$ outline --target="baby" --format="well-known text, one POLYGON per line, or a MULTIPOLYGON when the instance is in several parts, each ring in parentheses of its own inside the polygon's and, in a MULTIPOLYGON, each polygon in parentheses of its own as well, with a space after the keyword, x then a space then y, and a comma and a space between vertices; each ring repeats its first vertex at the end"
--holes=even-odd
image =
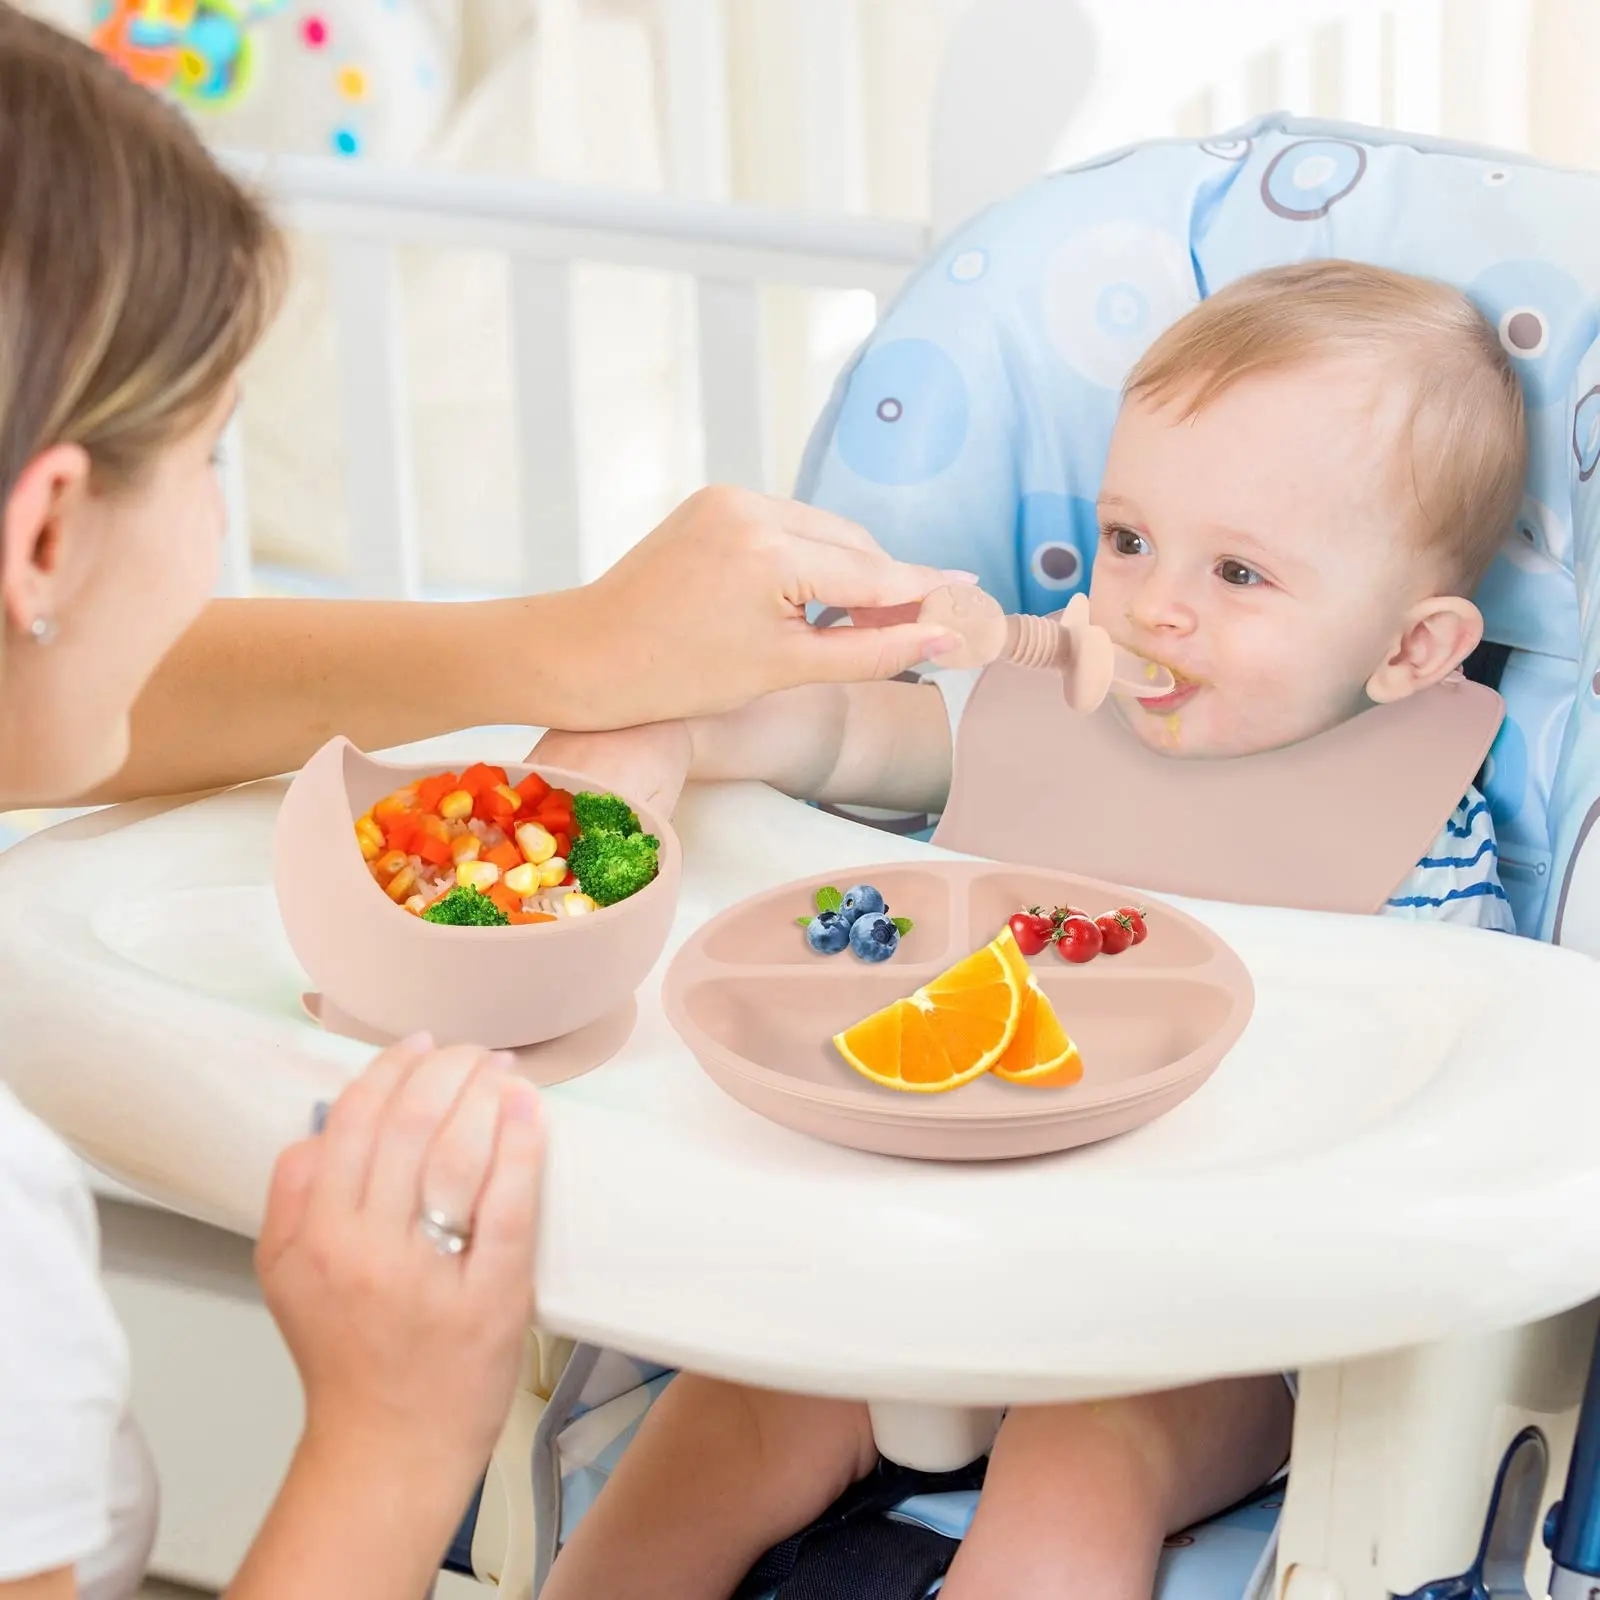
MULTIPOLYGON (((1177 687, 1154 700, 1117 698, 1112 709, 1147 745, 1181 758, 1230 757, 1276 748, 1322 733, 1373 704, 1397 700, 1441 682, 1480 643, 1483 619, 1469 598, 1515 519, 1527 453, 1520 387, 1494 331, 1459 292, 1437 283, 1341 261, 1268 270, 1218 291, 1160 337, 1128 378, 1099 496, 1101 536, 1090 583, 1091 618, 1125 648, 1169 667, 1177 687)), ((943 1586, 945 1600, 1079 1594, 1099 1600, 1149 1600, 1163 1538, 1249 1494, 1286 1461, 1293 1405, 1282 1378, 1233 1379, 1139 1398, 1012 1410, 999 1432, 975 1520, 943 1586)), ((761 1392, 685 1375, 668 1388, 555 1569, 545 1600, 705 1600, 729 1596, 761 1552, 805 1525, 877 1462, 865 1406, 761 1392)), ((974 674, 933 671, 934 686, 901 682, 793 689, 717 719, 590 736, 547 735, 538 756, 671 802, 684 779, 761 779, 802 798, 938 812, 948 794, 954 737, 974 674)), ((1385 910, 1512 931, 1486 804, 1471 790, 1385 910)))

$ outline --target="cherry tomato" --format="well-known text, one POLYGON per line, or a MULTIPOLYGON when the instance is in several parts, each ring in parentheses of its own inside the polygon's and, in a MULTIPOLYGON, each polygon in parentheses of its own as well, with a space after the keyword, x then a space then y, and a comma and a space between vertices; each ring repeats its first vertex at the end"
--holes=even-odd
POLYGON ((1132 935, 1132 943, 1136 945, 1143 942, 1147 936, 1148 930, 1142 910, 1130 907, 1123 907, 1117 913, 1118 917, 1126 920, 1132 935))
POLYGON ((1030 957, 1040 953, 1050 941, 1053 925, 1049 917, 1037 913, 1020 912, 1010 917, 1008 925, 1022 955, 1030 957))
POLYGON ((1068 963, 1080 964, 1091 960, 1101 952, 1103 938, 1101 930, 1097 924, 1081 914, 1075 914, 1064 919, 1059 925, 1055 939, 1056 953, 1068 963))
POLYGON ((1111 955, 1118 954, 1127 949, 1133 942, 1132 928, 1120 913, 1106 913, 1095 919, 1095 925, 1101 933, 1103 954, 1111 955))

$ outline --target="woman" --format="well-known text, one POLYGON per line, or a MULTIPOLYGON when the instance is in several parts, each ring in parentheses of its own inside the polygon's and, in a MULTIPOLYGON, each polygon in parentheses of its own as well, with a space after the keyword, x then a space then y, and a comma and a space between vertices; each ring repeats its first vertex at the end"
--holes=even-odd
MULTIPOLYGON (((804 626, 807 601, 886 607, 914 600, 944 576, 889 563, 859 530, 817 513, 723 490, 695 497, 599 582, 579 591, 479 607, 212 604, 224 514, 214 468, 217 442, 236 399, 238 368, 271 317, 282 265, 277 237, 251 200, 217 169, 184 122, 85 48, 0 2, 0 807, 206 787, 291 768, 336 729, 372 748, 491 720, 595 728, 722 708, 792 681, 895 673, 941 641, 915 625, 825 636, 804 626)), ((383 1053, 334 1106, 324 1134, 286 1150, 276 1170, 257 1258, 265 1294, 305 1380, 306 1426, 285 1485, 230 1593, 236 1599, 423 1595, 503 1421, 529 1319, 540 1151, 537 1101, 503 1058, 416 1038, 383 1053)), ((0 1096, 0 1600, 118 1599, 134 1592, 154 1523, 146 1460, 127 1421, 126 1351, 99 1281, 93 1207, 68 1153, 2 1089, 0 1096)))

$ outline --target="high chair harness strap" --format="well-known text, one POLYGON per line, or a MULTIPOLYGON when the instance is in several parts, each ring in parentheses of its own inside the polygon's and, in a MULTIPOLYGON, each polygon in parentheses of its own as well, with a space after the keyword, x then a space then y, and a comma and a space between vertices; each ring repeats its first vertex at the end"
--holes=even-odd
POLYGON ((774 1591, 778 1600, 922 1600, 930 1585, 949 1569, 959 1541, 914 1524, 891 1520, 885 1513, 914 1495, 981 1489, 987 1466, 986 1457, 950 1474, 927 1474, 882 1460, 869 1476, 850 1488, 812 1525, 766 1552, 737 1590, 734 1600, 751 1600, 774 1591))

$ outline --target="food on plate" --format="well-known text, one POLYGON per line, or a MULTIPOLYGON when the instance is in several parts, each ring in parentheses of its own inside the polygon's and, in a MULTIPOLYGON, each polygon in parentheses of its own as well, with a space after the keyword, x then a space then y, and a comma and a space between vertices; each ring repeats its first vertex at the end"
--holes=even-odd
POLYGON ((835 1046, 851 1067, 875 1083, 897 1090, 926 1093, 949 1091, 989 1074, 1016 1085, 1045 1088, 1071 1086, 1083 1077, 1083 1059, 1037 982, 1009 925, 990 943, 911 995, 875 1012, 834 1038, 835 1046))
POLYGON ((588 913, 631 896, 653 880, 659 868, 659 839, 643 833, 637 815, 619 795, 557 789, 532 772, 513 787, 504 769, 479 762, 463 770, 425 777, 381 799, 353 824, 358 845, 375 881, 398 906, 433 923, 451 926, 531 925, 588 913))
POLYGON ((1103 947, 1103 934, 1098 924, 1082 913, 1064 917, 1057 927, 1052 939, 1056 953, 1065 961, 1075 964, 1086 963, 1100 954, 1103 947))
POLYGON ((1062 959, 1074 964, 1086 963, 1101 954, 1116 955, 1145 940, 1149 933, 1143 910, 1127 906, 1093 917, 1072 906, 1058 906, 1048 913, 1036 904, 1011 916, 1008 924, 1022 954, 1032 957, 1051 944, 1062 959))
POLYGON ((1026 969, 1008 928, 986 946, 960 961, 909 997, 895 1002, 835 1036, 835 1047, 851 1067, 872 1081, 889 1088, 924 1093, 952 1090, 983 1075, 1001 1058, 1015 1033, 1025 990, 1026 969))
POLYGON ((890 916, 882 893, 871 885, 857 885, 842 893, 835 887, 826 886, 815 892, 815 914, 796 918, 811 950, 829 956, 849 948, 861 959, 877 963, 893 957, 902 938, 913 929, 911 919, 890 916))

